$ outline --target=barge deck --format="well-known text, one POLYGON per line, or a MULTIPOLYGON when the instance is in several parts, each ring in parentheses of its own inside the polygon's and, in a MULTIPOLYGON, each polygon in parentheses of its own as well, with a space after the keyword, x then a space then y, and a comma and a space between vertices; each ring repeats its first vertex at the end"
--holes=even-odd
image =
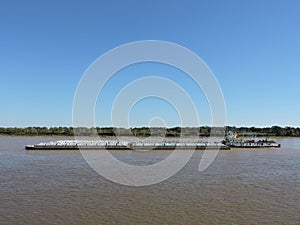
POLYGON ((108 141, 104 141, 96 140, 98 141, 76 140, 63 140, 59 141, 54 141, 45 143, 41 143, 33 145, 26 145, 25 148, 27 150, 139 150, 137 151, 145 150, 143 151, 152 150, 212 150, 230 150, 230 147, 225 145, 220 142, 132 142, 108 141))

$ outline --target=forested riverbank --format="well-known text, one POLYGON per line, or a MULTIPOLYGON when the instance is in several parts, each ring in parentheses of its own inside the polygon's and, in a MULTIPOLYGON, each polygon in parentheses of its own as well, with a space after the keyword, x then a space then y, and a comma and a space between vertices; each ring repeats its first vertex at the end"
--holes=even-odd
MULTIPOLYGON (((126 128, 101 127, 91 128, 87 128, 83 127, 79 128, 65 127, 26 127, 22 128, 14 127, 7 127, 9 128, 0 127, 0 135, 23 136, 74 136, 74 131, 76 135, 87 136, 92 136, 97 135, 105 137, 122 136, 136 136, 140 137, 159 136, 173 137, 188 136, 186 137, 193 136, 205 137, 212 136, 224 136, 224 128, 212 128, 207 126, 200 127, 180 127, 166 128, 152 127, 126 128)), ((231 131, 238 133, 241 136, 248 136, 255 135, 259 137, 272 137, 300 137, 300 128, 290 127, 285 127, 275 126, 262 128, 252 127, 240 127, 226 126, 225 129, 226 132, 231 131)))

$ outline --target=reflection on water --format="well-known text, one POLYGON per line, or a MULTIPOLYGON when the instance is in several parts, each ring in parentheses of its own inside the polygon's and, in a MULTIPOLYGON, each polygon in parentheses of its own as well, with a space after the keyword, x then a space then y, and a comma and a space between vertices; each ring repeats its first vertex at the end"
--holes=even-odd
MULTIPOLYGON (((91 169, 81 156, 80 152, 72 151, 37 151, 24 151, 24 145, 53 140, 48 138, 0 137, 0 224, 121 224, 226 224, 299 224, 300 198, 299 172, 300 168, 300 139, 280 139, 276 140, 284 147, 274 150, 266 149, 221 151, 211 166, 205 172, 199 172, 198 167, 202 152, 196 152, 185 168, 173 177, 159 184, 143 187, 129 187, 116 184, 104 179, 91 169)), ((163 159, 170 153, 166 152, 133 152, 128 151, 116 153, 117 157, 133 164, 151 164, 163 159)))

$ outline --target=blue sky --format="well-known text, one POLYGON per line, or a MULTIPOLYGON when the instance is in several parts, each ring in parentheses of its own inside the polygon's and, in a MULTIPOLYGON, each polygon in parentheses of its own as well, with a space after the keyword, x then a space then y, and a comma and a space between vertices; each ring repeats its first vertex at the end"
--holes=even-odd
MULTIPOLYGON (((238 126, 300 126, 300 87, 300 1, 277 1, 173 1, 21 1, 1 1, 0 14, 0 105, 0 127, 15 126, 71 126, 73 97, 81 77, 89 65, 98 57, 113 48, 129 42, 143 40, 161 40, 173 42, 188 48, 200 56, 213 71, 223 91, 227 110, 227 124, 238 126)), ((200 90, 195 87, 189 79, 172 68, 147 64, 125 69, 113 77, 102 95, 111 97, 99 99, 96 116, 98 126, 107 126, 111 125, 109 107, 100 107, 112 105, 113 98, 123 86, 135 79, 148 75, 159 74, 175 81, 188 91, 201 114, 200 125, 209 124, 210 116, 206 100, 200 90)), ((133 108, 130 117, 132 126, 147 126, 152 117, 164 117, 167 126, 178 125, 178 115, 169 104, 159 99, 145 99, 133 108)))

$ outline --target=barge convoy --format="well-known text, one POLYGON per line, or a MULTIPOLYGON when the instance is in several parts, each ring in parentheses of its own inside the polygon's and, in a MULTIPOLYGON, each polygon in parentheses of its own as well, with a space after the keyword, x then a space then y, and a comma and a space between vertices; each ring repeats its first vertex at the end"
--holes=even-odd
POLYGON ((229 132, 225 140, 212 142, 198 141, 184 140, 179 142, 177 141, 161 141, 157 142, 153 141, 143 141, 133 142, 113 140, 65 140, 53 141, 45 143, 41 143, 32 145, 26 145, 25 148, 27 150, 136 150, 140 151, 155 150, 218 150, 229 150, 232 148, 277 148, 281 147, 279 144, 272 140, 264 139, 258 139, 253 137, 249 139, 244 140, 240 138, 238 134, 233 134, 229 132))

